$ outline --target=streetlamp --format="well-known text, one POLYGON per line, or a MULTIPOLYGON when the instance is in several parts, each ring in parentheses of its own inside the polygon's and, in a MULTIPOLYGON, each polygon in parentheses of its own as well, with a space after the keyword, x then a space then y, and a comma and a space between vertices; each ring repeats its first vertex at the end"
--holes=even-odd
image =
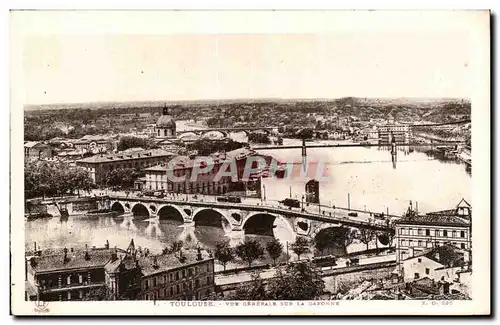
POLYGON ((303 193, 302 197, 301 206, 302 211, 304 211, 304 199, 305 195, 303 193))
POLYGON ((266 201, 266 188, 264 183, 263 186, 263 200, 266 201))

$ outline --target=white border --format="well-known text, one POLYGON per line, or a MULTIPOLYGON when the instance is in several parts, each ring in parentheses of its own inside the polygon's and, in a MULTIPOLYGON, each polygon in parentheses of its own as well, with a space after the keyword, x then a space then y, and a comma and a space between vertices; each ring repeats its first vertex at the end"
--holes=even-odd
MULTIPOLYGON (((476 33, 477 45, 474 49, 475 55, 471 63, 476 69, 475 86, 472 117, 473 123, 473 203, 475 216, 481 217, 481 225, 473 226, 474 246, 474 301, 454 302, 451 309, 441 305, 422 307, 422 302, 417 301, 399 302, 375 301, 363 301, 362 309, 364 313, 377 314, 422 314, 482 314, 489 308, 489 275, 489 244, 489 204, 489 120, 489 77, 489 52, 488 35, 483 32, 487 27, 476 21, 469 26, 471 33, 476 33), (478 300, 480 292, 482 300, 478 300)), ((175 32, 219 32, 228 30, 234 32, 307 32, 328 31, 330 25, 322 25, 328 21, 323 13, 294 11, 278 14, 280 22, 276 23, 278 18, 269 16, 269 12, 258 11, 251 14, 259 17, 255 20, 241 17, 249 15, 225 11, 216 18, 204 18, 203 27, 195 21, 208 12, 193 11, 187 12, 182 19, 171 19, 170 27, 175 26, 175 32)), ((292 310, 285 308, 270 310, 261 307, 196 309, 166 310, 147 302, 120 302, 119 306, 115 303, 87 302, 83 304, 75 304, 75 308, 68 308, 68 304, 54 303, 50 305, 51 313, 64 314, 139 314, 143 315, 164 314, 213 314, 217 315, 230 314, 317 314, 358 314, 360 310, 359 302, 341 302, 340 307, 322 307, 294 306, 292 310)), ((155 23, 157 13, 139 21, 126 12, 106 12, 106 17, 96 18, 93 31, 98 32, 124 32, 123 26, 109 24, 109 16, 124 15, 128 26, 141 24, 140 33, 147 33, 147 25, 154 28, 148 32, 173 32, 172 29, 160 31, 155 23)), ((19 123, 22 119, 22 99, 16 91, 11 94, 12 134, 12 156, 13 166, 18 166, 22 159, 22 128, 19 123)), ((17 73, 20 67, 18 47, 19 34, 14 35, 11 46, 12 89, 22 89, 22 81, 17 73)), ((51 19, 53 26, 61 26, 65 32, 79 33, 88 33, 88 26, 84 29, 74 25, 71 29, 67 24, 78 20, 77 14, 72 14, 71 20, 67 20, 67 13, 57 12, 51 19)), ((24 296, 23 290, 13 290, 14 313, 19 314, 30 314, 34 311, 32 303, 18 303, 24 296)), ((22 259, 18 247, 24 248, 24 235, 13 237, 13 270, 23 270, 22 259)), ((12 168, 12 193, 22 193, 22 169, 12 168)), ((22 33, 47 31, 42 23, 29 26, 23 23, 20 28, 12 31, 22 33)), ((22 197, 12 195, 12 216, 22 214, 22 197)), ((462 18, 451 19, 443 28, 463 28, 464 24, 462 18)), ((13 223, 12 234, 20 234, 22 229, 16 219, 13 223)), ((378 22, 382 28, 392 29, 387 20, 379 17, 378 22)), ((358 28, 367 28, 360 25, 352 24, 352 19, 344 19, 344 24, 358 28)), ((13 272, 13 279, 17 284, 23 275, 19 272, 13 272)), ((398 27, 403 28, 408 21, 406 16, 398 27)), ((405 15, 422 15, 408 12, 405 15)), ((435 13, 426 13, 427 17, 435 13)), ((341 16, 337 21, 343 21, 341 16)))

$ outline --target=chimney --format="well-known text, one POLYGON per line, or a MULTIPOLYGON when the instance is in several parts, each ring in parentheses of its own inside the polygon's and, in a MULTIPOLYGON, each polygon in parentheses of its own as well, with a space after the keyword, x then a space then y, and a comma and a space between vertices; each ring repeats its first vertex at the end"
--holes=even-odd
POLYGON ((105 249, 109 249, 109 242, 110 241, 106 240, 105 247, 105 249))
POLYGON ((118 259, 117 254, 117 252, 116 245, 111 255, 111 261, 113 262, 117 260, 118 259))
POLYGON ((69 260, 68 255, 67 257, 68 249, 65 247, 63 250, 64 254, 63 261, 63 263, 67 263, 69 260))
POLYGON ((38 243, 34 242, 34 250, 35 254, 37 250, 37 244, 38 243))
POLYGON ((201 248, 199 247, 197 247, 197 261, 199 261, 203 260, 202 254, 201 252, 201 248))
POLYGON ((37 266, 37 262, 36 257, 32 257, 30 260, 30 264, 32 268, 33 268, 37 266))
POLYGON ((184 263, 186 260, 186 258, 183 254, 181 249, 179 252, 179 256, 178 258, 181 263, 184 263))

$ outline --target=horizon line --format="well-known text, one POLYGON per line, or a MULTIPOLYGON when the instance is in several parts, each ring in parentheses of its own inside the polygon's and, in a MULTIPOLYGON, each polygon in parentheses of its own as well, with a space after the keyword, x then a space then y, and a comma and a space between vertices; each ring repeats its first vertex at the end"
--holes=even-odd
POLYGON ((54 105, 62 105, 60 106, 68 105, 95 104, 109 104, 118 103, 122 104, 131 103, 181 103, 204 102, 217 102, 240 101, 278 101, 330 101, 349 98, 358 99, 367 99, 392 100, 397 99, 430 100, 465 100, 470 101, 470 98, 466 97, 435 97, 431 96, 427 97, 411 96, 387 97, 339 96, 341 97, 297 97, 293 98, 277 97, 246 98, 227 98, 211 99, 207 98, 199 99, 157 100, 127 100, 123 101, 117 100, 90 101, 74 102, 58 102, 38 104, 32 103, 24 104, 23 107, 38 107, 54 105))

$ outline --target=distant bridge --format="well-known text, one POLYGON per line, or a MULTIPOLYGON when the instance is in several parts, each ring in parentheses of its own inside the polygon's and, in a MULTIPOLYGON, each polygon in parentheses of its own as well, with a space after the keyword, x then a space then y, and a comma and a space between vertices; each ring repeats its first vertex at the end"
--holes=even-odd
MULTIPOLYGON (((323 148, 346 147, 390 147, 390 144, 370 143, 363 144, 359 143, 340 143, 336 144, 312 144, 308 145, 306 144, 305 148, 323 148)), ((399 146, 408 146, 412 147, 419 146, 429 147, 430 146, 451 146, 464 144, 465 142, 456 141, 452 141, 446 142, 440 141, 442 142, 424 143, 395 143, 399 146)), ((303 145, 279 146, 272 145, 274 146, 260 146, 252 147, 252 149, 257 150, 265 150, 288 149, 298 149, 303 148, 303 145)))
POLYGON ((270 126, 266 126, 268 127, 237 127, 217 128, 195 129, 189 130, 175 131, 178 135, 186 133, 205 134, 209 132, 220 132, 225 135, 230 132, 244 132, 248 134, 249 133, 253 131, 267 131, 267 132, 278 129, 278 127, 270 126))

